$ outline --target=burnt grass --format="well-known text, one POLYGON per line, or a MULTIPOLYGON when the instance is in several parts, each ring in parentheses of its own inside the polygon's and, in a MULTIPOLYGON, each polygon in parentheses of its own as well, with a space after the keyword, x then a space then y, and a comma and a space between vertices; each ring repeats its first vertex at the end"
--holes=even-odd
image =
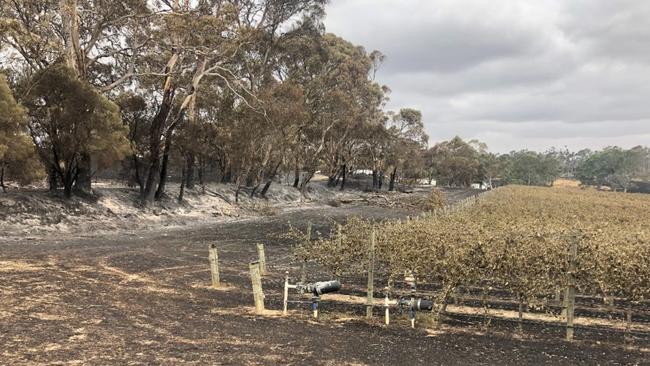
MULTIPOLYGON (((280 310, 282 306, 282 285, 285 271, 289 271, 294 279, 299 276, 299 268, 292 258, 289 245, 280 235, 291 225, 303 229, 312 221, 317 231, 326 232, 331 223, 354 215, 377 219, 402 218, 413 213, 399 209, 362 206, 344 206, 300 210, 264 218, 217 224, 200 228, 126 233, 112 236, 54 237, 25 241, 0 240, 0 365, 46 364, 146 365, 209 364, 308 364, 331 365, 391 364, 534 365, 650 364, 649 337, 640 337, 631 345, 625 343, 619 331, 576 329, 576 341, 569 343, 562 340, 563 329, 545 324, 525 323, 523 335, 517 335, 517 323, 494 319, 487 331, 482 328, 482 320, 460 315, 448 318, 440 331, 428 332, 422 327, 411 330, 400 316, 387 329, 381 325, 380 308, 375 309, 376 318, 369 322, 362 319, 363 306, 324 302, 321 306, 323 316, 317 323, 309 318, 307 305, 293 304, 291 317, 253 315, 251 310, 253 303, 247 263, 256 258, 255 243, 265 242, 270 274, 263 279, 267 309, 280 310), (211 290, 207 248, 210 243, 217 243, 225 290, 211 290)), ((353 284, 346 290, 355 292, 353 284)))

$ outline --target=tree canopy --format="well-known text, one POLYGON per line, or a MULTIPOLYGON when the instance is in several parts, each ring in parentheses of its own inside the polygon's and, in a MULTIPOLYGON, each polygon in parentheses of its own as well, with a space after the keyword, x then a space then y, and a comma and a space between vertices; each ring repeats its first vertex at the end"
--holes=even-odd
POLYGON ((42 169, 39 163, 30 137, 27 128, 27 117, 25 108, 18 104, 15 99, 5 76, 0 73, 0 187, 6 191, 5 181, 6 177, 15 180, 22 184, 27 184, 40 177, 42 172, 42 169))
POLYGON ((329 186, 344 188, 350 174, 359 170, 372 172, 372 190, 398 189, 400 183, 411 184, 426 178, 450 186, 509 184, 550 185, 557 176, 577 177, 586 184, 604 185, 627 191, 641 175, 648 176, 648 150, 643 148, 627 150, 612 148, 601 152, 552 150, 542 153, 522 151, 502 155, 490 153, 483 143, 453 138, 430 147, 421 111, 407 107, 394 112, 385 109, 391 89, 375 80, 386 56, 377 50, 369 51, 326 30, 322 21, 327 0, 199 0, 154 1, 140 0, 28 0, 0 2, 0 57, 10 82, 0 82, 4 110, 0 128, 0 153, 3 176, 25 183, 38 176, 37 155, 53 190, 62 186, 67 197, 76 192, 92 193, 91 179, 100 169, 119 167, 129 183, 138 187, 141 201, 147 205, 168 195, 167 181, 173 177, 181 182, 178 198, 198 183, 204 189, 208 170, 214 172, 212 179, 234 184, 237 191, 264 198, 271 184, 283 177, 306 195, 308 184, 318 172, 328 177, 329 186))
POLYGON ((122 122, 117 105, 96 92, 91 85, 77 78, 73 71, 65 65, 58 65, 36 73, 28 84, 25 103, 29 111, 30 122, 29 127, 40 156, 49 168, 53 169, 63 184, 66 197, 70 197, 74 183, 77 179, 85 156, 91 156, 97 168, 105 167, 115 161, 123 158, 129 152, 129 144, 126 138, 126 129, 122 122))

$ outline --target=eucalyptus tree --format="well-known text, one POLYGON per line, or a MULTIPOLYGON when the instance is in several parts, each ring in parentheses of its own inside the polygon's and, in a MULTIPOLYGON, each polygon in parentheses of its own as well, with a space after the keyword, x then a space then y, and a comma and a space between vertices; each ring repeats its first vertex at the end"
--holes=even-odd
POLYGON ((27 118, 26 111, 15 99, 5 76, 0 73, 0 188, 6 192, 5 179, 6 177, 24 184, 29 183, 40 176, 42 169, 40 165, 27 129, 27 118))
POLYGON ((592 152, 577 168, 577 178, 584 184, 601 186, 605 185, 615 190, 622 190, 626 192, 630 187, 634 178, 642 177, 647 174, 646 169, 648 162, 648 149, 638 146, 628 150, 617 147, 608 147, 600 151, 592 152))
POLYGON ((238 106, 243 104, 263 114, 256 96, 259 86, 264 84, 269 67, 273 62, 274 39, 281 33, 287 23, 300 16, 322 13, 323 0, 260 1, 250 0, 210 0, 195 2, 189 0, 179 1, 163 1, 157 4, 156 10, 159 14, 151 28, 154 35, 146 57, 150 63, 143 65, 145 77, 140 82, 153 89, 158 98, 157 112, 151 122, 149 141, 150 162, 143 197, 144 202, 149 202, 164 195, 168 161, 175 132, 187 120, 195 118, 197 92, 207 83, 218 83, 222 92, 226 90, 236 96, 238 106), (164 70, 156 75, 151 70, 164 70))
POLYGON ((497 154, 496 154, 485 151, 485 152, 479 154, 479 161, 480 163, 479 174, 484 180, 486 184, 488 189, 492 189, 494 186, 494 182, 496 178, 502 177, 505 169, 502 158, 501 160, 497 154))
POLYGON ((435 178, 442 184, 452 186, 459 186, 466 187, 471 185, 476 180, 480 178, 481 172, 481 154, 476 148, 475 144, 470 144, 457 136, 450 140, 438 143, 431 148, 427 154, 430 160, 429 164, 432 166, 435 173, 435 178))
MULTIPOLYGON (((22 83, 27 83, 31 80, 36 81, 32 76, 61 64, 65 64, 75 77, 102 91, 107 92, 127 81, 131 73, 117 74, 123 69, 118 66, 129 64, 129 68, 133 68, 135 58, 147 42, 141 31, 143 20, 151 15, 146 0, 22 0, 20 1, 1 1, 0 6, 0 41, 2 61, 11 72, 17 74, 22 83)), ((80 151, 74 182, 77 189, 90 192, 91 187, 91 179, 93 163, 91 151, 80 151)), ((57 165, 50 165, 52 159, 44 159, 50 178, 51 188, 56 188, 57 165)), ((26 93, 34 87, 25 84, 22 89, 26 93)), ((27 94, 17 94, 18 100, 24 98, 27 94)), ((37 124, 43 121, 32 121, 37 124)))
POLYGON ((404 108, 392 116, 388 123, 388 129, 390 144, 389 151, 387 155, 387 163, 392 169, 390 174, 389 191, 394 191, 399 170, 405 168, 411 159, 423 153, 428 143, 429 138, 425 131, 422 119, 422 113, 418 110, 408 108, 404 108))
POLYGON ((127 92, 119 95, 115 101, 119 107, 123 123, 128 129, 128 138, 130 145, 130 155, 122 164, 126 173, 129 184, 134 184, 138 186, 141 196, 144 191, 144 181, 147 163, 149 156, 146 147, 146 143, 147 133, 151 119, 150 105, 146 99, 139 95, 132 92, 127 92))
POLYGON ((308 118, 303 91, 300 87, 290 82, 281 82, 274 85, 266 90, 262 95, 266 113, 265 118, 260 120, 262 122, 261 131, 265 131, 263 138, 267 146, 261 159, 254 179, 254 187, 250 195, 255 194, 262 183, 260 194, 264 198, 280 168, 285 165, 289 155, 290 142, 294 140, 298 126, 308 118))
POLYGON ((387 166, 387 159, 390 153, 391 140, 391 136, 386 126, 388 120, 388 116, 383 116, 381 122, 370 126, 365 131, 365 139, 362 144, 359 155, 362 161, 363 166, 370 168, 372 171, 372 190, 376 192, 382 189, 385 174, 384 172, 387 166))
POLYGON ((294 185, 304 191, 317 170, 321 168, 333 181, 345 171, 355 146, 354 135, 371 123, 376 123, 384 98, 383 89, 369 78, 374 63, 364 49, 332 34, 323 34, 322 29, 307 21, 294 31, 304 36, 295 38, 286 45, 283 60, 283 76, 303 89, 307 118, 297 126, 291 148, 292 154, 291 160, 295 171, 295 180, 294 185), (306 173, 299 179, 303 169, 306 173))
POLYGON ((551 186, 556 179, 560 176, 561 170, 561 163, 552 152, 541 153, 525 150, 520 151, 514 151, 507 155, 508 164, 504 174, 504 181, 509 184, 515 184, 541 186, 551 186))
POLYGON ((126 128, 122 122, 117 105, 98 93, 91 85, 77 77, 72 69, 64 65, 56 65, 35 73, 30 83, 30 87, 24 97, 24 104, 28 108, 30 119, 29 127, 35 144, 43 161, 53 168, 63 185, 66 198, 71 198, 73 186, 78 179, 79 174, 86 169, 85 160, 86 154, 93 157, 98 168, 103 168, 123 158, 129 152, 129 145, 126 135, 126 128))

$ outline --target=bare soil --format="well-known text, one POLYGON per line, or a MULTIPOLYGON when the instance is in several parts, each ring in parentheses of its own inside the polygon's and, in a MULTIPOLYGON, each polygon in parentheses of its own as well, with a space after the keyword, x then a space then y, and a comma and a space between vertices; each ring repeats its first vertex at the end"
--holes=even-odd
MULTIPOLYGON (((280 236, 291 225, 303 229, 312 221, 318 231, 326 232, 330 224, 356 215, 375 219, 402 218, 415 212, 403 208, 360 205, 344 205, 340 207, 320 206, 283 212, 278 215, 204 224, 189 228, 159 228, 109 234, 89 231, 82 234, 56 233, 24 239, 0 240, 0 364, 13 365, 47 364, 143 365, 212 364, 238 365, 242 364, 395 365, 409 364, 422 365, 533 365, 650 364, 650 341, 640 336, 633 345, 626 344, 617 331, 578 329, 575 343, 562 341, 562 329, 532 322, 526 323, 523 335, 517 335, 515 323, 495 319, 486 332, 481 326, 481 320, 460 314, 450 318, 439 332, 427 330, 424 323, 411 330, 403 317, 397 316, 389 328, 383 327, 379 315, 370 323, 362 319, 364 305, 324 300, 321 306, 322 318, 317 322, 310 319, 307 305, 293 304, 290 317, 281 317, 283 273, 289 271, 293 280, 299 276, 299 268, 292 258, 289 245, 280 236), (255 244, 259 242, 265 242, 270 273, 263 281, 268 315, 253 315, 248 263, 256 257, 255 244), (219 247, 224 289, 211 289, 207 247, 213 242, 219 247)), ((355 284, 345 285, 343 294, 355 294, 355 284)), ((310 269, 310 279, 316 279, 317 269, 310 269)))

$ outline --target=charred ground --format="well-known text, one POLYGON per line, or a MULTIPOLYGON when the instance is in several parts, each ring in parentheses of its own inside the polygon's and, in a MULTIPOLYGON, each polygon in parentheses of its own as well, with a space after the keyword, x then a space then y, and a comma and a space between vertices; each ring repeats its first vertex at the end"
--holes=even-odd
MULTIPOLYGON (((291 225, 302 229, 311 221, 319 231, 326 232, 328 225, 354 215, 378 219, 401 218, 414 213, 406 209, 360 205, 348 205, 340 207, 322 207, 290 211, 270 217, 243 220, 187 229, 123 233, 118 235, 94 235, 90 232, 81 237, 55 237, 0 242, 0 364, 15 364, 331 364, 649 364, 648 339, 641 337, 633 347, 618 341, 619 334, 605 332, 595 341, 577 341, 570 344, 561 340, 562 330, 527 323, 525 336, 515 336, 515 325, 499 321, 486 333, 470 318, 454 317, 438 332, 410 329, 399 321, 389 328, 355 317, 365 312, 362 306, 323 303, 323 318, 317 323, 310 320, 306 311, 297 306, 289 318, 282 318, 271 312, 266 316, 253 316, 247 263, 255 257, 255 243, 264 241, 271 274, 263 280, 269 309, 281 309, 281 285, 285 271, 298 276, 298 266, 293 262, 289 244, 279 236, 291 225), (219 245, 223 279, 227 286, 220 290, 211 289, 206 248, 210 242, 219 245)), ((354 284, 345 291, 354 294, 354 284)))

